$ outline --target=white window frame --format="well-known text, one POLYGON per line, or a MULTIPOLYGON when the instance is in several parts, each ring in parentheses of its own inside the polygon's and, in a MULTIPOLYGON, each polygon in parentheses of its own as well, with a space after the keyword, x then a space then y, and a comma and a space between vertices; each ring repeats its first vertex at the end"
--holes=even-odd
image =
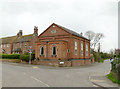
POLYGON ((7 46, 8 48, 10 44, 7 44, 7 46))
POLYGON ((81 43, 81 56, 83 56, 84 52, 84 45, 82 41, 81 43))
POLYGON ((77 55, 77 42, 75 42, 75 55, 77 55))
POLYGON ((87 57, 89 53, 88 48, 88 44, 86 44, 86 55, 87 57))
POLYGON ((24 46, 25 47, 27 47, 27 43, 25 41, 24 46))
POLYGON ((1 43, 1 49, 3 45, 1 43))
POLYGON ((57 51, 56 46, 54 46, 52 48, 52 55, 55 56, 57 55, 57 51), (53 48, 55 47, 56 54, 53 54, 53 50, 54 52, 53 48))
POLYGON ((45 47, 41 46, 40 51, 40 55, 43 55, 44 55, 44 48, 45 47), (42 53, 42 47, 43 49, 43 54, 42 53))
POLYGON ((70 53, 70 49, 67 49, 67 53, 70 53))
POLYGON ((4 43, 4 48, 6 46, 4 43))

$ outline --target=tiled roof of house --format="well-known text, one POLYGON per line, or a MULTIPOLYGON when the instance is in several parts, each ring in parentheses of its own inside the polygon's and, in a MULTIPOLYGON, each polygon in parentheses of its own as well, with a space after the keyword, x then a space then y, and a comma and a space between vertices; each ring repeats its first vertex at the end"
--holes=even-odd
POLYGON ((20 37, 17 37, 14 42, 23 42, 30 41, 32 39, 33 35, 34 34, 30 34, 28 35, 24 35, 20 37))
POLYGON ((52 23, 60 27, 66 31, 72 34, 73 35, 81 37, 88 40, 88 39, 76 32, 64 27, 54 23, 52 23))
POLYGON ((0 42, 3 44, 12 43, 16 38, 16 36, 12 36, 8 37, 0 38, 0 42))

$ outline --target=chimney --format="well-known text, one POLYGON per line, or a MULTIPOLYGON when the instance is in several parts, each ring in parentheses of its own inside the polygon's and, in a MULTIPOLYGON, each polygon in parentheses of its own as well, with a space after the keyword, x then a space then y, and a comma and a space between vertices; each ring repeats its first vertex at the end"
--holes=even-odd
POLYGON ((82 36, 83 34, 81 31, 80 35, 82 36))
POLYGON ((36 26, 34 26, 34 34, 37 35, 38 35, 38 27, 36 26))
POLYGON ((17 37, 19 37, 19 33, 17 33, 17 37))
POLYGON ((22 35, 22 30, 19 30, 19 37, 23 36, 22 35))

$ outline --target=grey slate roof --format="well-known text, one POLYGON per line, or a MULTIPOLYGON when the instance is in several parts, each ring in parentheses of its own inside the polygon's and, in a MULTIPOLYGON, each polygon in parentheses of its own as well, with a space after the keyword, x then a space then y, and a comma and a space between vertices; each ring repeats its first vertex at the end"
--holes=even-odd
POLYGON ((16 40, 16 36, 9 36, 11 37, 6 37, 0 38, 0 42, 3 44, 11 43, 14 42, 15 38, 16 40))
POLYGON ((90 40, 76 32, 64 27, 57 24, 56 25, 60 27, 66 31, 72 34, 73 35, 81 37, 85 39, 90 40))
POLYGON ((14 42, 24 42, 31 41, 31 40, 33 36, 33 34, 28 34, 30 35, 24 35, 19 38, 16 38, 14 42))

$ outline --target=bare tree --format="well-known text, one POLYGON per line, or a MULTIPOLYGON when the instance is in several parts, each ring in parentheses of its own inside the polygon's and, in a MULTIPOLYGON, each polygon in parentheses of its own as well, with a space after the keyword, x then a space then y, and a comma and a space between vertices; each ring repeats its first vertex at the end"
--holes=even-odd
POLYGON ((96 34, 93 41, 92 45, 94 49, 95 49, 95 48, 97 44, 100 40, 100 39, 104 37, 105 36, 101 33, 96 33, 96 34))
POLYGON ((85 34, 85 35, 89 40, 93 40, 93 39, 95 35, 96 34, 92 31, 87 31, 85 34))
POLYGON ((85 35, 91 42, 91 48, 93 48, 93 51, 98 43, 99 43, 100 39, 104 37, 105 36, 101 33, 96 33, 92 31, 87 31, 85 34, 85 35))

